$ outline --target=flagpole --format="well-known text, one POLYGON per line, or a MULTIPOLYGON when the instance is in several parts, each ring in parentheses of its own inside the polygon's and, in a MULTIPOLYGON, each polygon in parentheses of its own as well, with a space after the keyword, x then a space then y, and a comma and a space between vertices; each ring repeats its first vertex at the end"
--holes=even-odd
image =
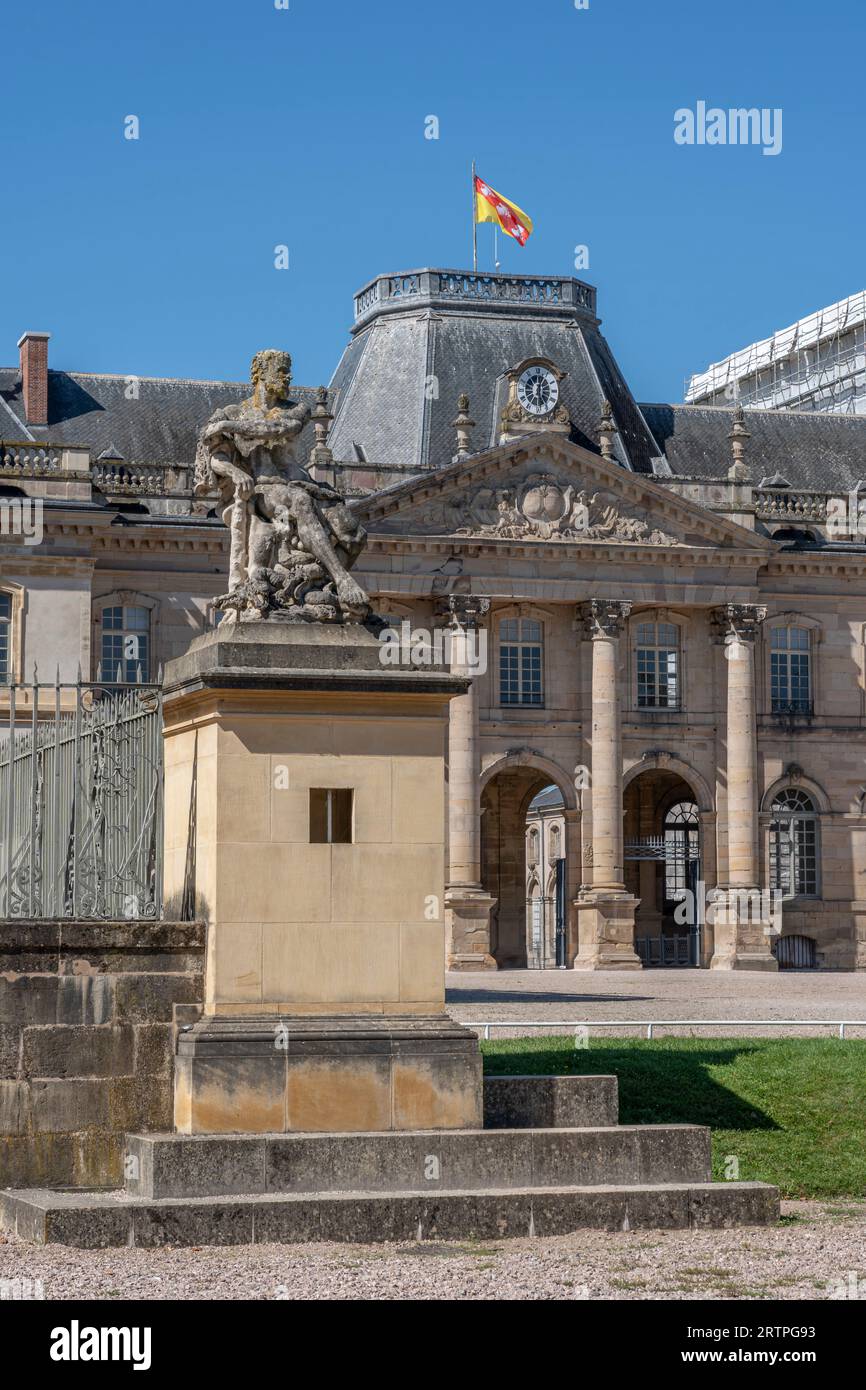
POLYGON ((473 240, 473 272, 477 274, 477 233, 476 210, 476 175, 475 162, 473 158, 471 171, 472 189, 472 218, 473 240))

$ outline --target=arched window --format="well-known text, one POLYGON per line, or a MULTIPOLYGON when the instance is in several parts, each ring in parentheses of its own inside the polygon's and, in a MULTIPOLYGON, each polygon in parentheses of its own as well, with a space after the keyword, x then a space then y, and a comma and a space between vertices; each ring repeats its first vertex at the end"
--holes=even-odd
POLYGON ((529 618, 508 618, 500 621, 500 705, 518 705, 543 706, 543 629, 541 621, 529 618))
POLYGON ((789 788, 777 793, 771 808, 773 818, 770 825, 769 864, 771 889, 781 891, 784 897, 817 895, 818 819, 813 802, 805 792, 796 788, 789 788))
POLYGON ((549 843, 549 859, 554 862, 562 857, 561 840, 561 833, 560 826, 555 823, 550 826, 549 843))
POLYGON ((534 827, 530 829, 528 840, 528 862, 530 866, 536 866, 539 862, 539 832, 538 828, 534 827))
POLYGON ((811 712, 812 704, 810 658, 810 634, 807 628, 780 624, 771 629, 771 705, 773 713, 807 714, 811 712))
POLYGON ((665 863, 665 899, 674 902, 679 894, 689 888, 689 863, 699 857, 699 821, 697 805, 693 802, 681 801, 672 806, 667 813, 664 823, 665 863))
POLYGON ((0 587, 0 684, 13 684, 22 680, 23 634, 23 621, 25 601, 25 589, 9 580, 7 585, 0 587))
POLYGON ((12 598, 10 594, 0 591, 0 682, 9 683, 12 678, 12 598))
POLYGON ((530 910, 530 943, 532 952, 535 957, 540 959, 543 953, 544 937, 544 903, 540 885, 535 878, 530 886, 529 902, 530 910))
POLYGON ((100 679, 125 683, 145 682, 150 680, 150 632, 151 614, 147 608, 133 605, 104 606, 101 613, 100 679))
POLYGON ((680 705, 680 634, 677 624, 666 622, 641 622, 636 625, 637 708, 679 709, 680 705))

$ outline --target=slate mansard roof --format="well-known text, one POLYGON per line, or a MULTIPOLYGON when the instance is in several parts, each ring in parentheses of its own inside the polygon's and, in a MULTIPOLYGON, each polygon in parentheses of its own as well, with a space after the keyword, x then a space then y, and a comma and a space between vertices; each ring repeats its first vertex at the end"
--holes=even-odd
MULTIPOLYGON (((0 439, 24 441, 31 438, 38 442, 89 447, 94 460, 107 453, 138 464, 190 465, 195 458, 197 432, 217 407, 244 400, 252 391, 249 383, 71 373, 48 370, 48 427, 26 426, 19 368, 4 368, 0 370, 0 439), (132 381, 138 394, 130 394, 132 381)), ((292 386, 292 398, 315 404, 315 389, 292 386)), ((301 436, 299 454, 305 459, 315 438, 309 424, 301 436)))
MULTIPOLYGON (((755 482, 779 473, 794 489, 824 491, 838 488, 847 490, 866 478, 866 416, 756 409, 745 412, 745 421, 750 437, 746 444, 745 459, 749 475, 755 482)), ((733 422, 730 408, 686 405, 644 404, 642 410, 674 478, 707 479, 723 477, 731 461, 730 430, 733 422)))
POLYGON ((479 452, 499 443, 501 414, 507 399, 506 373, 531 357, 547 358, 567 374, 561 384, 561 399, 570 412, 573 442, 596 450, 603 399, 610 399, 619 430, 618 461, 636 472, 650 473, 659 450, 599 329, 594 288, 572 278, 472 274, 455 270, 425 269, 378 277, 357 293, 352 337, 332 381, 342 396, 330 440, 335 457, 348 461, 361 455, 373 463, 422 470, 446 465, 454 454, 454 418, 460 393, 468 394, 474 420, 473 445, 479 452))
MULTIPOLYGON (((475 453, 499 445, 500 420, 507 393, 506 373, 530 357, 546 358, 562 370, 561 397, 570 414, 572 441, 597 453, 603 399, 610 400, 617 432, 614 445, 618 463, 635 473, 700 480, 725 478, 731 463, 731 409, 698 405, 637 404, 600 329, 594 287, 571 277, 480 275, 458 270, 424 269, 378 276, 355 295, 352 334, 330 384, 329 402, 334 418, 329 443, 336 461, 359 461, 406 476, 450 465, 457 444, 453 423, 460 393, 469 394, 475 453)), ((0 368, 0 440, 88 446, 94 459, 113 456, 131 464, 192 465, 198 430, 218 406, 241 401, 251 392, 248 383, 48 371, 48 427, 26 426, 18 367, 0 368)), ((753 482, 779 474, 796 490, 850 488, 866 476, 866 416, 755 410, 747 411, 746 466, 753 482)), ((315 439, 311 424, 302 432, 297 456, 305 462, 315 439)), ((315 404, 315 388, 292 385, 292 397, 315 404)))

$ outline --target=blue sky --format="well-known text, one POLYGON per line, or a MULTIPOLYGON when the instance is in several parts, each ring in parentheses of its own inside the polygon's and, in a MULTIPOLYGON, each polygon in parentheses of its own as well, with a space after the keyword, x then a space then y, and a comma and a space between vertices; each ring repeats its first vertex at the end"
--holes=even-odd
MULTIPOLYGON (((526 248, 501 238, 503 271, 572 274, 575 245, 587 244, 604 330, 639 400, 680 400, 688 373, 863 286, 866 120, 861 90, 866 8, 860 0, 732 0, 712 5, 689 0, 593 0, 582 11, 570 0, 447 0, 411 5, 393 0, 293 0, 281 11, 269 0, 147 0, 147 4, 43 1, 6 7, 0 30, 4 96, 1 363, 13 364, 22 330, 49 330, 52 367, 149 375, 243 378, 255 349, 284 346, 294 355, 296 381, 313 386, 329 379, 347 339, 354 290, 377 273, 426 265, 467 266, 470 257, 469 168, 473 156, 483 177, 531 213, 537 227, 526 248), (783 149, 775 158, 752 146, 679 146, 673 140, 675 110, 707 105, 783 109, 783 149), (140 140, 123 139, 128 114, 140 118, 140 140), (277 244, 289 246, 290 269, 273 268, 277 244), (424 139, 426 116, 439 118, 439 140, 424 139)), ((479 226, 480 267, 492 269, 492 228, 479 226)))

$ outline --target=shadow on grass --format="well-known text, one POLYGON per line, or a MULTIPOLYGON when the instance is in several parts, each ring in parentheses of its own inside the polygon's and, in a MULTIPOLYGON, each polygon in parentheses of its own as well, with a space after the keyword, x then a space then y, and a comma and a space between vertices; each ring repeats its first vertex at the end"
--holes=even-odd
POLYGON ((470 1004, 536 1003, 548 1005, 616 1003, 627 1003, 654 1002, 656 996, 611 994, 607 995, 574 993, 553 991, 539 992, 515 991, 499 989, 486 989, 476 986, 472 987, 452 986, 446 990, 446 1003, 464 1006, 470 1004))
POLYGON ((506 1039, 482 1046, 486 1075, 530 1074, 616 1074, 619 1085, 619 1120, 621 1124, 685 1123, 709 1126, 715 1130, 779 1130, 779 1126, 769 1115, 721 1083, 708 1068, 734 1065, 738 1059, 761 1050, 745 1041, 698 1050, 666 1046, 663 1050, 651 1046, 623 1046, 621 1042, 597 1042, 589 1049, 575 1049, 570 1039, 563 1039, 563 1047, 551 1046, 551 1039, 536 1040, 506 1039))

